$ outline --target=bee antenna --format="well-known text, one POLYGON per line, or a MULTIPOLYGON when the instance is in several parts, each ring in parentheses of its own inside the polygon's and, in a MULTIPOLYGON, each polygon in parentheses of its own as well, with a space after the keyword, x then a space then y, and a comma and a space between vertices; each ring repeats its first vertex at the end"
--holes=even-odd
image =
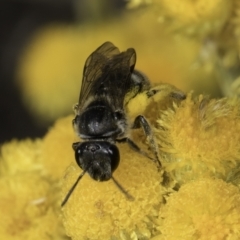
POLYGON ((134 197, 126 191, 120 183, 112 176, 113 177, 111 177, 116 186, 120 189, 121 192, 126 196, 128 200, 133 201, 134 199, 134 197))
POLYGON ((76 187, 81 178, 83 177, 87 170, 87 169, 83 171, 79 176, 76 181, 71 188, 65 197, 61 204, 61 207, 63 207, 67 202, 72 193, 76 187))

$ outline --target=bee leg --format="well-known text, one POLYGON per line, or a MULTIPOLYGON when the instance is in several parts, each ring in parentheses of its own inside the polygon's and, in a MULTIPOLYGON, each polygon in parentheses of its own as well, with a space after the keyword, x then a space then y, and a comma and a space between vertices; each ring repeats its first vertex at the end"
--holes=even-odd
POLYGON ((160 91, 161 90, 151 89, 149 91, 148 90, 146 94, 148 98, 150 98, 160 91))
POLYGON ((186 94, 180 91, 173 91, 168 95, 171 97, 177 100, 185 100, 186 98, 186 94))
POLYGON ((120 139, 116 139, 116 142, 121 143, 126 143, 135 151, 148 158, 152 160, 153 161, 154 161, 156 160, 151 157, 145 152, 140 149, 140 147, 138 147, 138 145, 133 142, 130 138, 125 137, 125 138, 120 139))
POLYGON ((153 88, 148 91, 147 92, 146 94, 148 98, 150 98, 154 96, 156 94, 162 92, 163 96, 165 95, 177 100, 184 100, 186 99, 186 95, 185 93, 181 91, 176 88, 172 89, 171 90, 166 88, 166 89, 158 87, 159 88, 153 88))
POLYGON ((150 84, 149 80, 146 75, 138 70, 134 70, 131 76, 131 80, 134 82, 134 85, 139 87, 139 92, 140 92, 150 89, 150 84))
POLYGON ((155 157, 154 161, 157 163, 159 168, 161 168, 161 163, 158 156, 159 156, 158 151, 157 143, 156 142, 150 125, 144 116, 140 115, 135 118, 134 123, 132 127, 134 129, 142 127, 143 130, 146 136, 151 148, 154 153, 155 157))

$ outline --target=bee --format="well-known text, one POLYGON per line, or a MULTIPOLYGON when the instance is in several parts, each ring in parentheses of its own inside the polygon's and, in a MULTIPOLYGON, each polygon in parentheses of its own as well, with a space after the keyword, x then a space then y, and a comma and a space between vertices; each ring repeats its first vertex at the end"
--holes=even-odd
POLYGON ((105 42, 92 53, 86 60, 83 72, 83 77, 78 104, 74 107, 75 117, 73 120, 73 126, 76 133, 82 140, 82 142, 73 143, 72 147, 75 152, 75 159, 80 168, 83 170, 63 201, 61 206, 64 206, 80 180, 86 172, 96 181, 107 181, 112 179, 118 187, 128 198, 132 198, 116 180, 113 176, 113 173, 119 165, 120 158, 120 154, 116 143, 128 143, 131 148, 156 162, 158 168, 161 168, 161 163, 158 157, 157 145, 154 139, 153 133, 149 123, 144 116, 138 114, 133 123, 129 123, 126 112, 126 106, 130 100, 143 91, 148 91, 149 97, 155 94, 157 90, 150 91, 151 86, 147 78, 141 73, 134 69, 136 61, 136 53, 134 49, 130 48, 122 52, 110 42, 105 42), (148 139, 151 148, 154 154, 154 158, 150 157, 143 151, 127 136, 128 129, 140 128, 141 126, 148 139))

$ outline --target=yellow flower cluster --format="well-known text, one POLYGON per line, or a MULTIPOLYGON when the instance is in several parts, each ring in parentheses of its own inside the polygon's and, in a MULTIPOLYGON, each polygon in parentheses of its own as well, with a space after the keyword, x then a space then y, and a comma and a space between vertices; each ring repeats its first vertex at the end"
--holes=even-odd
POLYGON ((58 218, 59 210, 56 205, 58 184, 43 174, 44 168, 40 161, 42 141, 38 140, 34 141, 28 140, 19 142, 13 141, 1 147, 0 170, 0 186, 1 190, 0 199, 0 209, 1 213, 0 224, 0 239, 26 239, 30 240, 35 239, 54 239, 52 238, 64 239, 65 235, 60 222, 58 218))
POLYGON ((221 180, 215 179, 204 179, 201 180, 190 182, 180 188, 180 190, 171 195, 167 200, 167 204, 162 207, 159 215, 160 223, 158 227, 162 234, 152 239, 153 240, 204 240, 208 239, 217 240, 225 240, 223 239, 235 240, 240 238, 240 193, 238 188, 221 180))
POLYGON ((188 182, 190 180, 197 179, 201 177, 218 177, 227 180, 234 178, 234 173, 240 166, 239 144, 240 138, 239 132, 240 130, 240 101, 237 99, 211 99, 201 96, 196 100, 192 100, 191 94, 189 94, 186 100, 179 107, 175 104, 173 109, 169 109, 163 112, 158 122, 158 126, 156 130, 162 156, 164 166, 166 171, 180 184, 188 182))
MULTIPOLYGON (((0 239, 65 239, 68 234, 73 240, 90 239, 112 239, 191 240, 215 239, 222 240, 227 239, 234 240, 240 238, 240 207, 239 133, 240 123, 239 119, 240 103, 238 99, 211 99, 201 96, 194 100, 190 93, 185 101, 172 101, 171 89, 178 90, 168 85, 161 85, 154 88, 165 90, 166 94, 160 91, 151 100, 143 95, 139 96, 134 100, 146 106, 145 113, 154 127, 155 136, 159 146, 159 154, 163 167, 159 172, 154 162, 135 152, 127 144, 118 144, 121 156, 120 165, 112 175, 133 198, 128 198, 111 179, 105 182, 96 182, 86 173, 80 181, 65 205, 61 209, 60 205, 82 171, 75 162, 71 143, 78 140, 74 135, 71 125, 72 116, 57 121, 55 125, 43 139, 33 141, 27 140, 19 142, 15 141, 3 145, 1 149, 0 170, 0 185, 1 189, 0 202, 0 210, 2 214, 0 221, 0 239)), ((148 145, 141 130, 134 130, 132 134, 133 140, 148 152, 148 145)), ((133 114, 138 114, 137 106, 130 101, 128 112, 133 114)))
MULTIPOLYGON (((152 125, 159 150, 159 156, 163 167, 160 172, 151 160, 135 152, 127 144, 118 144, 121 156, 120 165, 112 175, 134 199, 129 199, 111 179, 106 182, 96 182, 86 173, 81 180, 62 209, 60 205, 82 171, 75 162, 71 143, 78 141, 71 126, 72 116, 60 119, 42 140, 13 141, 2 146, 0 160, 0 211, 2 215, 0 219, 0 239, 65 239, 70 238, 74 240, 90 239, 133 240, 203 240, 207 239, 220 240, 233 240, 240 239, 240 146, 240 100, 236 98, 211 99, 201 95, 195 99, 190 92, 184 101, 173 99, 172 91, 179 91, 168 84, 161 84, 153 88, 158 93, 150 98, 143 92, 130 101, 126 110, 131 123, 138 114, 143 114, 152 125)), ((220 72, 225 83, 229 68, 236 66, 236 48, 239 52, 239 41, 229 36, 225 30, 226 23, 231 23, 235 37, 239 35, 239 4, 237 0, 194 1, 190 0, 175 1, 161 0, 133 0, 129 2, 132 8, 143 5, 139 12, 131 11, 118 21, 113 21, 109 24, 100 23, 97 29, 91 26, 50 26, 37 33, 32 43, 22 57, 18 71, 19 81, 26 103, 36 116, 41 116, 41 121, 54 119, 63 113, 77 100, 80 88, 83 66, 87 56, 100 44, 107 40, 115 42, 122 50, 132 46, 136 48, 139 58, 137 67, 147 74, 153 82, 172 81, 189 89, 189 84, 184 83, 189 77, 195 59, 209 63, 210 68, 220 72), (225 55, 220 57, 219 52, 220 46, 225 55), (225 34, 228 41, 220 39, 225 34), (175 34, 183 36, 177 39, 175 34), (63 97, 64 93, 71 93, 63 97), (211 41, 202 41, 211 38, 211 41)), ((131 138, 145 151, 152 155, 142 130, 132 130, 131 138)), ((211 75, 211 82, 204 78, 205 72, 198 62, 198 76, 192 79, 201 79, 200 88, 207 82, 207 86, 215 86, 211 75)))
POLYGON ((214 34, 219 33, 222 29, 224 25, 229 18, 231 14, 233 1, 225 0, 219 0, 209 1, 205 0, 195 1, 188 0, 171 2, 166 0, 160 1, 156 1, 161 3, 164 9, 165 15, 164 17, 170 21, 173 29, 189 35, 195 35, 205 37, 210 34, 214 34))
MULTIPOLYGON (((97 182, 90 178, 87 174, 82 178, 77 187, 62 210, 63 212, 63 221, 67 234, 75 240, 87 238, 88 239, 109 239, 113 237, 120 240, 122 235, 126 238, 133 235, 139 238, 144 237, 148 239, 152 236, 153 231, 156 227, 155 221, 162 202, 163 189, 160 184, 161 180, 161 173, 157 171, 156 165, 150 160, 134 152, 127 146, 120 146, 121 157, 121 161, 119 166, 113 174, 114 177, 133 198, 133 200, 129 200, 111 180, 104 182, 97 182)), ((64 198, 76 180, 81 171, 76 164, 72 164, 67 171, 63 184, 62 199, 64 198)))
POLYGON ((149 7, 153 9, 157 12, 159 12, 158 20, 162 23, 167 23, 169 28, 173 31, 183 34, 200 37, 204 37, 218 33, 222 30, 224 26, 231 16, 234 0, 215 0, 211 1, 203 0, 196 1, 186 0, 179 1, 157 0, 148 1, 144 0, 131 0, 128 4, 128 8, 136 8, 142 5, 143 6, 149 5, 149 7))

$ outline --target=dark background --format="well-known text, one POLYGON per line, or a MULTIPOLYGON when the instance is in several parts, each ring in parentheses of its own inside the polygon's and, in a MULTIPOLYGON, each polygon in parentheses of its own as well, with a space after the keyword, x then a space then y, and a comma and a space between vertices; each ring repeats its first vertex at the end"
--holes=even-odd
MULTIPOLYGON (((27 110, 22 103, 21 94, 18 90, 15 77, 15 73, 19 57, 30 42, 31 38, 38 29, 42 27, 55 22, 69 24, 80 24, 85 21, 91 21, 96 13, 91 12, 92 4, 100 0, 81 0, 75 1, 71 0, 13 0, 0 1, 0 29, 1 33, 0 42, 0 130, 0 143, 8 141, 14 138, 21 139, 28 137, 34 138, 43 136, 49 126, 39 126, 31 115, 27 110), (76 11, 76 1, 78 3, 78 7, 76 11)), ((103 7, 99 9, 98 18, 111 16, 124 9, 125 0, 104 0, 103 7), (105 6, 108 6, 106 10, 105 6)))

